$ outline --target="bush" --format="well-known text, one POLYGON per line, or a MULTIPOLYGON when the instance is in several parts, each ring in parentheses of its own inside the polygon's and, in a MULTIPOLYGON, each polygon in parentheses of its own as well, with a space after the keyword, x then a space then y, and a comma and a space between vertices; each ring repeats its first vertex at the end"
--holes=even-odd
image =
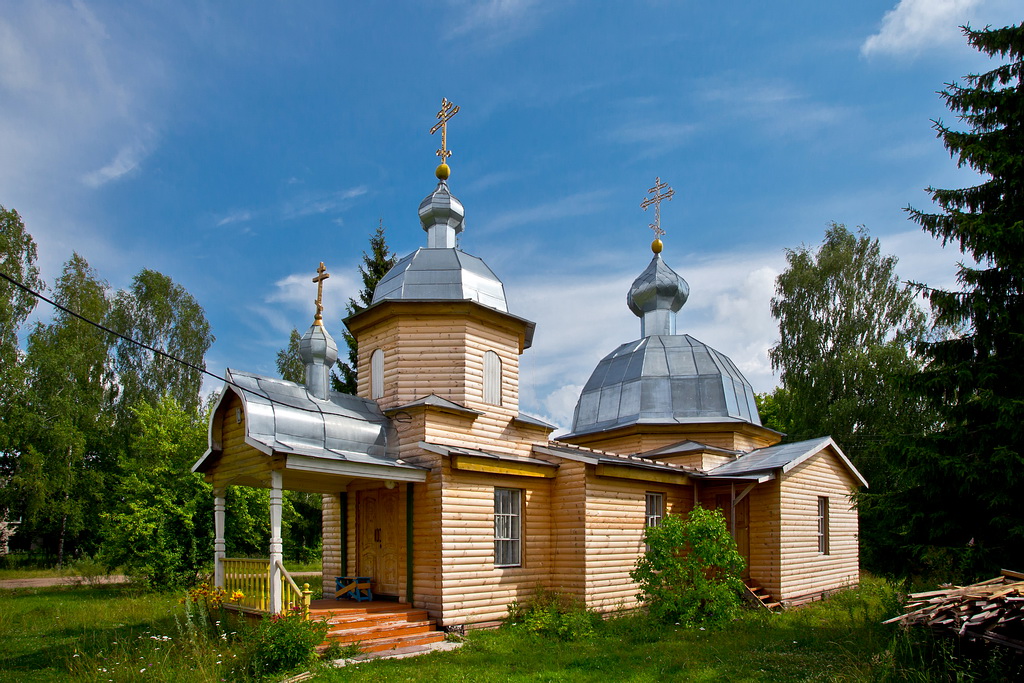
POLYGON ((560 593, 539 589, 529 603, 523 604, 515 601, 508 605, 508 618, 505 625, 523 628, 537 635, 567 641, 571 641, 594 636, 596 624, 600 621, 600 616, 589 610, 575 597, 560 593))
POLYGON ((261 680, 267 677, 294 669, 316 660, 316 648, 324 641, 329 626, 328 622, 306 620, 299 614, 274 615, 249 628, 244 636, 245 648, 243 664, 243 673, 246 680, 261 680))
POLYGON ((666 515, 660 526, 647 528, 644 535, 649 550, 637 562, 631 576, 641 586, 638 598, 647 608, 652 616, 662 621, 691 625, 721 623, 732 619, 738 614, 743 586, 741 578, 744 562, 727 530, 723 514, 717 510, 706 510, 697 506, 686 519, 675 515, 666 515))

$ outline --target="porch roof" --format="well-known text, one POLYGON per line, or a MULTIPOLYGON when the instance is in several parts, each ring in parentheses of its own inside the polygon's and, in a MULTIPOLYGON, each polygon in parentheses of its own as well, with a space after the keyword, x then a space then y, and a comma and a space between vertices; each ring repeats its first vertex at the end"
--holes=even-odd
MULTIPOLYGON (((299 384, 246 372, 228 369, 226 374, 227 380, 211 416, 208 451, 193 465, 192 470, 205 473, 214 467, 223 447, 214 425, 222 407, 232 394, 240 399, 244 413, 244 442, 264 455, 285 458, 282 469, 314 473, 406 480, 424 480, 423 469, 397 459, 397 435, 390 421, 373 401, 332 391, 329 400, 318 399, 299 384)), ((268 461, 260 470, 272 467, 268 461)))
POLYGON ((831 437, 821 438, 773 446, 752 451, 731 462, 724 464, 708 472, 709 479, 734 478, 778 471, 785 473, 790 471, 813 456, 830 447, 854 478, 863 486, 867 487, 868 483, 831 437))

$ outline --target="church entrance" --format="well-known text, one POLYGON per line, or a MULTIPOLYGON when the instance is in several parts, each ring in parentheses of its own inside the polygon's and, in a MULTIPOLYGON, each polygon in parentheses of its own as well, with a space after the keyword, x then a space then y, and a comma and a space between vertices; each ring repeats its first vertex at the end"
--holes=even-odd
POLYGON ((727 527, 733 535, 740 555, 744 558, 746 564, 743 574, 744 580, 749 578, 750 553, 749 546, 749 497, 745 496, 733 506, 730 503, 731 496, 727 494, 717 494, 716 499, 716 506, 723 511, 726 521, 727 527), (733 509, 735 513, 735 527, 733 527, 733 509))
POLYGON ((403 545, 399 488, 359 491, 357 495, 358 527, 357 543, 358 575, 372 577, 374 594, 398 596, 401 582, 400 565, 399 560, 403 545))

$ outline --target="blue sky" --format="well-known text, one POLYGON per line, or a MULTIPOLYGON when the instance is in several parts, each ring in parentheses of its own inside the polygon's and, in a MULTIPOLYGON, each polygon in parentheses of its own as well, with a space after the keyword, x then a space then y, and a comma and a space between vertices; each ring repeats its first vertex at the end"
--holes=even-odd
POLYGON ((185 286, 203 304, 217 339, 207 358, 211 371, 235 367, 274 375, 274 358, 294 326, 303 331, 312 319, 315 267, 324 260, 333 277, 325 284, 326 321, 339 340, 344 302, 358 290, 357 262, 380 219, 393 249, 401 256, 426 243, 415 210, 433 186, 438 136, 428 135, 443 96, 462 107, 449 129, 451 188, 467 209, 461 248, 484 259, 505 283, 511 312, 538 322, 535 344, 522 358, 521 409, 567 427, 580 388, 601 356, 639 335, 639 322, 625 307, 625 291, 650 260, 650 216, 638 207, 657 175, 677 190, 663 207, 664 257, 691 285, 691 298, 679 317, 679 328, 731 356, 759 392, 775 385, 766 352, 778 334, 767 307, 786 249, 819 242, 829 221, 866 226, 900 262, 900 275, 949 287, 957 258, 906 220, 902 207, 930 205, 923 187, 959 187, 976 179, 954 165, 929 126, 931 118, 950 118, 935 90, 989 64, 964 44, 958 24, 1005 26, 1022 18, 1011 0, 863 0, 859 2, 609 2, 506 0, 364 3, 318 2, 117 2, 0 0, 0 204, 19 211, 39 245, 43 276, 52 282, 73 250, 82 254, 114 288, 124 287, 142 266, 159 270, 185 286))

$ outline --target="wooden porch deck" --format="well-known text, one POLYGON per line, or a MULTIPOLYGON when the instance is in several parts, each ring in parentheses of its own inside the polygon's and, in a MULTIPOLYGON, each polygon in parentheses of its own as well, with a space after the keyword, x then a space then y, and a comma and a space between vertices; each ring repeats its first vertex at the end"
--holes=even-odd
POLYGON ((329 599, 312 600, 310 607, 309 618, 326 621, 331 625, 323 647, 335 642, 343 646, 355 643, 366 653, 393 650, 426 645, 443 641, 445 633, 437 630, 435 621, 429 618, 426 610, 415 608, 406 603, 378 600, 362 602, 346 599, 337 600, 329 599))

